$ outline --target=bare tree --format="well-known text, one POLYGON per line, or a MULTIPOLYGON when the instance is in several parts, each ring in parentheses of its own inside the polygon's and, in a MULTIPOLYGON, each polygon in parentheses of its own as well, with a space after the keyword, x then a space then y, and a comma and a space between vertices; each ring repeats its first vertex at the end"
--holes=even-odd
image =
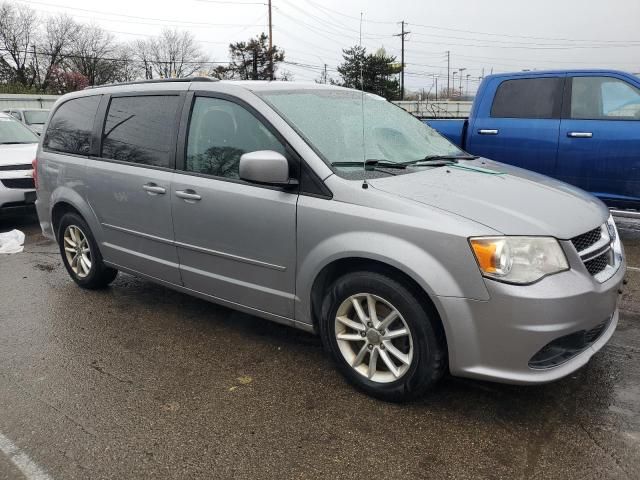
POLYGON ((73 70, 85 76, 88 80, 90 85, 98 85, 113 82, 118 79, 119 69, 121 65, 117 56, 118 50, 113 35, 96 25, 84 25, 80 30, 72 46, 73 53, 69 55, 68 66, 73 70))
POLYGON ((30 87, 34 84, 36 77, 36 70, 32 53, 32 43, 37 27, 37 14, 32 8, 18 4, 3 2, 0 6, 0 71, 5 81, 18 83, 30 87))
POLYGON ((58 76, 68 56, 72 54, 72 48, 75 44, 80 33, 81 26, 68 15, 63 14, 48 18, 44 25, 44 33, 37 45, 37 48, 34 47, 39 68, 38 74, 40 87, 43 91, 47 91, 51 84, 53 75, 58 76))
POLYGON ((132 43, 132 50, 133 58, 137 60, 142 72, 142 76, 146 79, 153 79, 153 72, 152 63, 153 65, 152 55, 151 40, 137 40, 132 43))
POLYGON ((145 76, 145 70, 137 58, 136 50, 132 44, 121 44, 116 47, 114 54, 116 66, 115 81, 120 82, 125 82, 132 81, 145 76))
POLYGON ((142 64, 146 78, 161 77, 159 78, 187 77, 206 68, 207 58, 202 51, 200 46, 194 36, 188 31, 166 29, 157 37, 135 42, 136 57, 142 64))

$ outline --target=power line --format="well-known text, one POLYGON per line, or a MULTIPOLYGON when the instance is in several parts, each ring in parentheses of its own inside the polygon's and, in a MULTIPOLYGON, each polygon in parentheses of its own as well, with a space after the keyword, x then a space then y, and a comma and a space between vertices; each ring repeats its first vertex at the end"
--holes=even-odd
MULTIPOLYGON (((70 7, 61 5, 35 1, 15 0, 20 3, 28 4, 36 4, 49 7, 60 8, 64 10, 79 11, 103 15, 126 18, 132 19, 149 20, 160 22, 168 22, 173 26, 181 24, 185 26, 197 26, 197 25, 209 27, 241 27, 248 26, 245 24, 237 24, 198 22, 184 21, 172 19, 165 19, 149 17, 143 17, 131 15, 108 12, 97 10, 86 9, 77 7, 70 7)), ((154 25, 153 23, 145 22, 128 22, 131 23, 136 23, 154 25)))
POLYGON ((243 5, 262 5, 264 6, 268 4, 264 2, 243 2, 227 0, 226 1, 222 0, 195 0, 195 1, 203 3, 222 4, 230 4, 235 6, 238 5, 242 6, 243 5))
MULTIPOLYGON (((459 29, 447 27, 441 27, 433 25, 427 25, 423 24, 411 23, 411 26, 439 30, 467 33, 478 35, 495 36, 510 38, 516 38, 540 40, 575 42, 599 42, 599 40, 589 39, 572 39, 552 37, 543 37, 508 34, 502 34, 469 30, 459 29)), ((608 40, 607 42, 616 42, 627 43, 640 42, 640 40, 608 40)))

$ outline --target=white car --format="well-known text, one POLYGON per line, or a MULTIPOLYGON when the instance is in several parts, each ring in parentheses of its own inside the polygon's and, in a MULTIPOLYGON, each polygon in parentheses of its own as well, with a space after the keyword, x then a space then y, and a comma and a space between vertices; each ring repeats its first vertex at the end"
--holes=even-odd
POLYGON ((0 113, 0 215, 5 215, 11 213, 33 212, 36 196, 34 183, 32 162, 35 158, 39 138, 32 131, 10 115, 0 113))
POLYGON ((10 115, 17 119, 26 125, 38 135, 41 135, 45 124, 49 114, 49 109, 18 108, 4 109, 2 112, 10 115))

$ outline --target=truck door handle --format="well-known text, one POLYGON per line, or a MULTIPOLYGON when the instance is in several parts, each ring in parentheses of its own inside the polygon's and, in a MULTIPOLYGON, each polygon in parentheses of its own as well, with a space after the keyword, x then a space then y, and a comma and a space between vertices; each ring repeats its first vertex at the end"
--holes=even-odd
POLYGON ((166 189, 152 182, 151 182, 144 185, 143 184, 143 189, 149 193, 151 195, 164 194, 166 193, 166 189))
POLYGON ((589 132, 569 132, 568 131, 567 136, 573 138, 591 138, 593 137, 593 133, 589 132))
POLYGON ((201 196, 199 195, 194 191, 190 189, 186 190, 179 190, 175 192, 176 196, 178 197, 192 202, 201 200, 201 196))
POLYGON ((481 129, 477 132, 481 135, 497 135, 499 134, 499 130, 495 129, 481 129))

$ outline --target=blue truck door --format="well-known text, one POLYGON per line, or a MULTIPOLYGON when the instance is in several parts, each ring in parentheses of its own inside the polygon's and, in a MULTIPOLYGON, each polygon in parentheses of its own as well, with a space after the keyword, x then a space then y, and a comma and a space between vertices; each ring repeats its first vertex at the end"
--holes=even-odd
POLYGON ((640 89, 623 78, 598 74, 579 74, 568 78, 560 130, 557 177, 592 193, 599 197, 611 207, 624 208, 640 208, 640 89))
POLYGON ((469 129, 467 150, 474 154, 548 175, 554 175, 557 156, 564 74, 526 78, 504 79, 499 77, 485 90, 469 129))

